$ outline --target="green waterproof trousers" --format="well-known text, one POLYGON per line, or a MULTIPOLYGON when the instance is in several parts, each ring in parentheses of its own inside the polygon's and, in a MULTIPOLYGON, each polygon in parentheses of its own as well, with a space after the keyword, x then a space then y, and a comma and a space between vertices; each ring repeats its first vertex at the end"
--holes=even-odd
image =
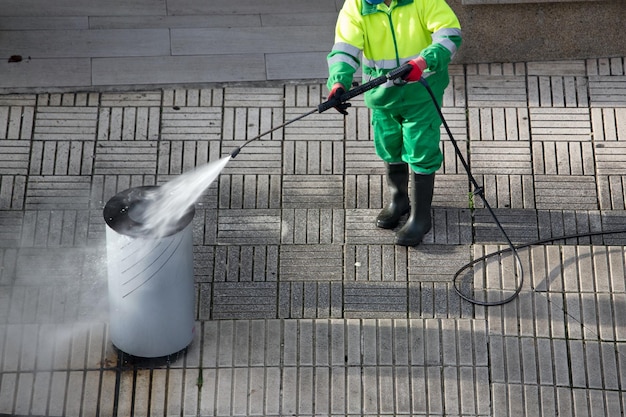
MULTIPOLYGON (((372 126, 374 130, 374 142, 376 154, 385 162, 390 164, 402 162, 406 162, 414 172, 422 174, 434 174, 441 166, 443 158, 440 148, 440 131, 441 119, 433 103, 429 100, 421 103, 395 107, 391 109, 383 108, 372 109, 372 126)), ((437 99, 441 104, 441 98, 437 99)))

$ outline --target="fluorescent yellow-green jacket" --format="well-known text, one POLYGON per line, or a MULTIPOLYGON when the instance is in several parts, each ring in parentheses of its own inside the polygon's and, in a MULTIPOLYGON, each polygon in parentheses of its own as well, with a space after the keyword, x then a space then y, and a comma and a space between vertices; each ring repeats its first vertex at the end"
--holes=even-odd
MULTIPOLYGON (((339 14, 336 26, 335 43, 328 57, 329 77, 327 82, 329 90, 337 82, 347 87, 351 86, 355 72, 361 65, 363 73, 363 83, 384 74, 411 59, 423 56, 428 65, 424 74, 434 92, 441 95, 449 82, 448 71, 448 64, 461 43, 461 33, 459 21, 453 11, 444 0, 393 0, 389 7, 384 4, 372 5, 363 0, 346 0, 339 14)), ((408 105, 430 100, 423 86, 416 82, 400 87, 388 82, 365 93, 365 101, 368 106, 374 108, 391 108, 402 105, 408 105)))

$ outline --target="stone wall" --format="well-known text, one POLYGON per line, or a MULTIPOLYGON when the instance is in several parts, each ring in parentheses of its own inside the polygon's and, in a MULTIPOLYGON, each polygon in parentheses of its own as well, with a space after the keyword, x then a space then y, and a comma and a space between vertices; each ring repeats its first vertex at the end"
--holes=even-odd
POLYGON ((463 4, 461 0, 447 0, 460 19, 463 31, 464 43, 455 59, 454 63, 509 62, 574 59, 603 57, 626 56, 626 0, 614 0, 595 2, 574 2, 470 5, 463 4))

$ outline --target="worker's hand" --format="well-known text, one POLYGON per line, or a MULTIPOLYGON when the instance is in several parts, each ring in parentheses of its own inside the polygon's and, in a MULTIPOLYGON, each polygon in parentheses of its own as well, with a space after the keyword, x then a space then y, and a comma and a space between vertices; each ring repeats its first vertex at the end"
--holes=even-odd
POLYGON ((412 68, 410 72, 406 73, 408 74, 403 77, 404 80, 409 81, 419 81, 422 76, 423 72, 427 67, 427 64, 425 60, 421 55, 418 58, 408 61, 412 68))
POLYGON ((335 100, 336 104, 333 107, 339 112, 345 115, 348 115, 347 108, 351 106, 351 104, 346 102, 342 103, 339 98, 345 93, 345 89, 341 83, 335 83, 332 88, 329 94, 328 99, 330 101, 335 100))

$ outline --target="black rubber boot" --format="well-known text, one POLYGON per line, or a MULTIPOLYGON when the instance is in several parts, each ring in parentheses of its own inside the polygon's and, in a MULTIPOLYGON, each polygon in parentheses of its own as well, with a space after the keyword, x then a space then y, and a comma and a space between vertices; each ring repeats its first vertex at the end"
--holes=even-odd
POLYGON ((411 213, 406 223, 396 234, 396 244, 404 246, 414 246, 419 244, 422 240, 425 234, 429 232, 432 226, 431 217, 431 208, 434 185, 434 178, 435 174, 425 175, 413 173, 412 179, 411 196, 411 213))
POLYGON ((376 222, 377 227, 388 229, 392 229, 397 226, 401 217, 405 214, 409 212, 409 205, 408 190, 409 174, 408 165, 405 163, 400 163, 396 164, 386 164, 387 174, 387 184, 389 188, 391 196, 391 202, 381 211, 377 217, 376 222))

